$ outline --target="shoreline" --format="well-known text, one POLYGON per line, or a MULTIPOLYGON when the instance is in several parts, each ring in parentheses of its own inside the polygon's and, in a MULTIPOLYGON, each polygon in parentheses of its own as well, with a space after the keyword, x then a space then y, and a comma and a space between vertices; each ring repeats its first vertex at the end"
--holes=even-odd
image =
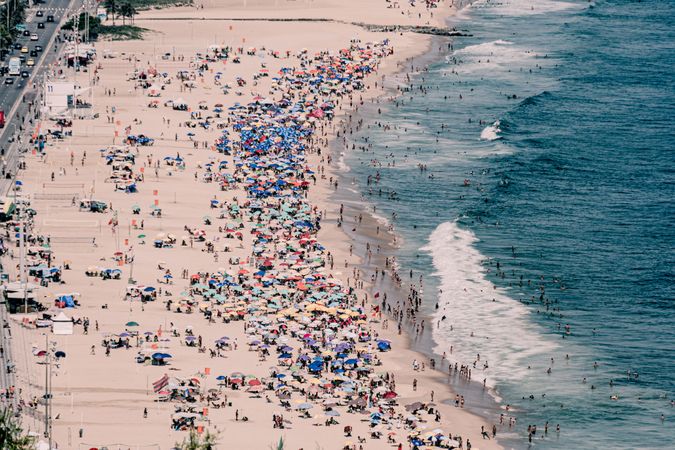
MULTIPOLYGON (((348 240, 353 240, 360 245, 356 246, 354 251, 360 258, 359 268, 372 274, 375 268, 385 267, 385 259, 396 255, 396 250, 402 237, 396 230, 385 230, 385 224, 391 224, 391 220, 375 214, 369 209, 359 209, 363 205, 374 206, 369 198, 359 191, 348 169, 346 172, 342 166, 347 164, 342 161, 343 149, 334 138, 330 144, 334 153, 338 155, 338 167, 334 167, 332 172, 340 177, 342 186, 351 186, 331 193, 328 199, 335 199, 334 203, 344 204, 345 219, 340 230, 348 240), (367 258, 365 243, 375 246, 382 247, 382 251, 373 256, 372 262, 364 262, 367 258), (359 224, 352 217, 363 213, 363 222, 359 224), (377 226, 384 231, 377 235, 373 232, 377 226)), ((477 381, 468 381, 455 373, 450 376, 443 370, 435 369, 441 383, 446 385, 453 395, 460 389, 470 405, 466 408, 488 422, 495 419, 502 411, 498 393, 491 387, 485 388, 477 381)), ((438 50, 438 44, 446 44, 447 40, 440 37, 433 37, 424 50, 411 57, 406 58, 404 64, 399 61, 397 69, 386 73, 389 83, 395 82, 397 78, 408 75, 412 78, 421 74, 428 66, 437 62, 447 54, 442 50, 438 50), (412 57, 416 69, 410 73, 411 67, 403 67, 409 65, 412 57)), ((443 355, 437 354, 433 350, 437 344, 433 335, 433 326, 415 338, 412 337, 412 323, 406 318, 402 338, 408 348, 426 358, 435 358, 438 365, 443 355)), ((404 298, 408 295, 408 290, 412 287, 410 283, 404 282, 398 287, 391 278, 392 268, 386 269, 387 279, 377 278, 377 283, 368 282, 371 292, 404 298)), ((396 97, 402 95, 389 84, 383 92, 372 98, 385 107, 396 97)), ((352 112, 352 120, 375 118, 374 103, 369 103, 352 112), (368 108, 372 111, 363 111, 368 108)), ((417 315, 418 319, 430 324, 434 317, 422 308, 417 315)))

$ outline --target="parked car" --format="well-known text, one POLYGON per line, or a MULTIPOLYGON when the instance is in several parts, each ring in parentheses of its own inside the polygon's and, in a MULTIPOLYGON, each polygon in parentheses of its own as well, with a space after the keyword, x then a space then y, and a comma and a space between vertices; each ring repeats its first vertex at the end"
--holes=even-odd
POLYGON ((30 36, 30 40, 33 41, 38 41, 39 39, 39 37, 37 33, 32 33, 30 36))
POLYGON ((7 85, 12 85, 14 83, 14 79, 10 77, 9 77, 5 79, 4 84, 7 85))
POLYGON ((37 28, 39 29, 43 29, 45 28, 45 24, 42 22, 38 22, 37 24, 37 28))

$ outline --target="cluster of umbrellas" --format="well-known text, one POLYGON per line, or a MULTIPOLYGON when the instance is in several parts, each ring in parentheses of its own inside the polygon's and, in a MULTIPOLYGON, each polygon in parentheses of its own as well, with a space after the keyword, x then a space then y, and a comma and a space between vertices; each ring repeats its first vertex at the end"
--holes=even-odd
MULTIPOLYGON (((229 119, 214 147, 217 152, 206 164, 198 163, 202 181, 217 183, 221 189, 242 188, 248 196, 244 203, 209 200, 209 206, 228 222, 221 229, 225 239, 241 239, 249 232, 253 240, 251 265, 228 271, 222 267, 210 273, 190 275, 190 285, 171 303, 178 312, 198 310, 211 319, 216 314, 224 320, 246 320, 246 346, 266 360, 270 358, 276 362, 265 377, 236 372, 214 376, 221 387, 244 390, 255 395, 265 390, 276 396, 280 403, 306 417, 326 417, 334 421, 350 412, 368 416, 372 431, 405 427, 409 431, 408 440, 415 445, 452 446, 449 436, 440 430, 425 434, 419 417, 426 409, 405 410, 398 405, 393 380, 380 366, 379 353, 391 351, 391 342, 379 338, 371 324, 377 320, 377 315, 360 304, 353 290, 331 274, 327 266, 328 252, 316 238, 321 227, 320 214, 306 201, 306 192, 316 176, 307 164, 307 146, 321 121, 332 118, 339 101, 364 88, 363 77, 374 71, 380 59, 393 51, 386 42, 360 45, 356 42, 335 54, 324 52, 312 56, 301 52, 299 67, 283 69, 271 80, 276 99, 257 97, 247 105, 236 104, 226 109, 229 119)), ((199 381, 172 379, 158 394, 166 400, 193 401, 201 391, 199 381)), ((110 146, 102 155, 115 170, 125 172, 133 180, 134 149, 110 146)), ((138 361, 164 364, 172 357, 157 340, 139 351, 138 361)), ((172 235, 156 236, 155 245, 171 246, 179 241, 172 235)), ((164 164, 173 167, 184 167, 184 160, 177 155, 165 157, 164 164)), ((193 412, 180 411, 173 419, 175 423, 196 418, 193 412)), ((153 295, 154 287, 138 287, 130 296, 153 295)), ((207 242, 205 230, 189 230, 193 240, 207 242)), ((214 59, 228 58, 229 49, 211 50, 214 59)), ((219 348, 231 346, 229 338, 225 335, 214 342, 219 348)), ((175 109, 188 109, 181 99, 166 104, 175 109)), ((185 336, 186 345, 194 346, 196 337, 185 336)), ((211 110, 217 113, 223 112, 224 105, 216 104, 211 110)), ((123 340, 132 334, 126 331, 116 336, 123 340)), ((146 136, 134 136, 137 145, 146 136)), ((136 322, 128 322, 127 328, 139 326, 136 322)), ((212 218, 204 216, 207 225, 212 218)))
MULTIPOLYGON (((283 69, 273 81, 273 90, 283 94, 280 101, 258 98, 246 105, 234 105, 229 111, 234 137, 225 129, 215 147, 223 155, 233 157, 234 173, 230 173, 228 161, 212 161, 204 165, 203 180, 218 181, 223 189, 241 185, 247 193, 248 201, 243 205, 210 200, 210 207, 224 209, 228 218, 236 218, 237 223, 226 225, 224 233, 241 233, 244 222, 253 237, 253 268, 242 267, 233 273, 220 268, 207 277, 201 274, 192 275, 189 289, 181 294, 181 302, 210 316, 217 312, 220 316, 246 320, 249 349, 277 359, 268 377, 259 378, 239 372, 215 377, 219 384, 253 393, 272 391, 282 403, 292 401, 296 403, 292 408, 306 416, 315 407, 322 408, 324 416, 335 419, 343 414, 336 408, 343 406, 350 412, 368 413, 372 429, 404 423, 412 433, 408 437, 429 445, 444 446, 449 441, 441 431, 430 437, 419 435, 420 419, 411 412, 395 412, 398 396, 388 375, 376 370, 380 364, 378 353, 391 350, 391 342, 379 338, 370 325, 377 317, 361 306, 352 290, 330 274, 326 266, 327 250, 315 239, 320 226, 319 214, 306 202, 305 193, 314 174, 307 166, 305 149, 319 119, 330 118, 339 99, 363 88, 363 77, 374 70, 379 58, 391 51, 385 42, 361 47, 355 44, 336 55, 325 53, 303 58, 300 69, 283 69)), ((216 345, 227 345, 228 337, 217 339, 216 345)))

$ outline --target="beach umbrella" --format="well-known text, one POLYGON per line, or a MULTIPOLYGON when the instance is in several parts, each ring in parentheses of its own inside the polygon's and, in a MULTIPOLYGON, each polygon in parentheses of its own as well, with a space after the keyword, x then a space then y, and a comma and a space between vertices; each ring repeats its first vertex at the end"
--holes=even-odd
POLYGON ((425 406, 420 402, 414 402, 414 403, 406 405, 405 408, 408 411, 413 411, 413 412, 423 408, 425 406))
POLYGON ((66 353, 62 351, 56 351, 55 353, 55 357, 60 358, 65 357, 66 355, 66 353))
POLYGON ((126 325, 128 327, 136 327, 140 325, 138 323, 134 321, 129 321, 131 322, 127 322, 126 325))
POLYGON ((140 239, 146 238, 146 235, 144 234, 140 234, 136 237, 140 239))
POLYGON ((295 408, 299 410, 307 410, 313 408, 314 405, 310 403, 302 403, 298 405, 295 408))

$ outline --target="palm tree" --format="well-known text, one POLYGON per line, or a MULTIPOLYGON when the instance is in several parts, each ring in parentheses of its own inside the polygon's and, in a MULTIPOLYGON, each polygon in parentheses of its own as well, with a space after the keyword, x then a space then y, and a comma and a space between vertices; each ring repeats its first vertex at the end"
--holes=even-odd
POLYGON ((130 3, 124 3, 122 4, 121 4, 118 11, 123 20, 123 25, 126 25, 126 19, 128 15, 128 11, 130 7, 130 3))
POLYGON ((5 48, 10 46, 13 40, 12 34, 3 26, 0 26, 0 48, 5 48))
POLYGON ((113 24, 114 27, 115 23, 115 15, 118 10, 115 0, 105 0, 104 6, 106 10, 107 14, 111 15, 113 24))
POLYGON ((189 436, 180 443, 176 443, 174 447, 178 450, 214 450, 217 442, 217 434, 212 434, 207 430, 202 437, 194 429, 190 431, 189 436))
POLYGON ((7 0, 1 10, 0 23, 0 35, 3 40, 7 36, 11 36, 11 41, 7 45, 11 43, 18 34, 18 30, 16 29, 16 25, 22 23, 25 17, 25 8, 26 6, 24 2, 16 0, 7 0))
POLYGON ((119 13, 123 18, 123 23, 125 23, 125 18, 129 18, 131 22, 133 22, 133 18, 137 13, 137 12, 133 5, 127 2, 122 4, 119 9, 119 13))
POLYGON ((134 16, 138 13, 136 9, 132 4, 127 2, 123 5, 124 7, 124 12, 123 14, 133 22, 134 20, 134 16))
POLYGON ((33 448, 34 442, 34 438, 24 434, 20 421, 15 418, 11 409, 7 408, 0 409, 0 448, 4 450, 28 450, 33 448))

